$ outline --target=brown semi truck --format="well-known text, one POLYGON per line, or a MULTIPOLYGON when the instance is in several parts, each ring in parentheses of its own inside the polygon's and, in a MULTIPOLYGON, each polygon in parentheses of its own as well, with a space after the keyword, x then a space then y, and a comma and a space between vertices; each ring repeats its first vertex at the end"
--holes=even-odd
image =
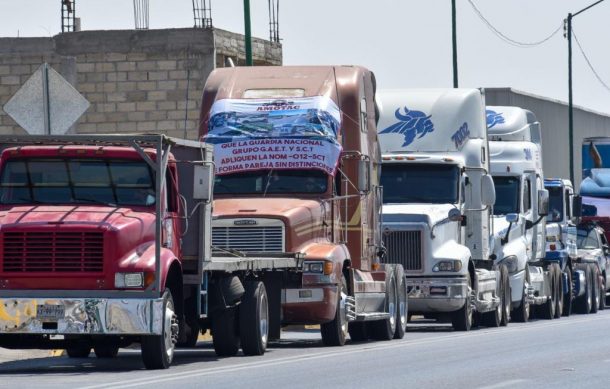
POLYGON ((279 339, 281 326, 291 324, 320 324, 323 343, 327 345, 344 345, 348 331, 352 340, 403 338, 406 325, 407 299, 403 266, 382 264, 383 250, 380 223, 382 189, 379 183, 380 155, 376 126, 378 116, 374 101, 375 79, 372 72, 358 66, 320 66, 316 67, 261 67, 216 69, 209 77, 204 88, 200 124, 201 138, 214 146, 216 178, 214 184, 214 196, 212 234, 213 260, 246 264, 253 259, 297 258, 299 265, 290 269, 254 268, 212 275, 211 283, 227 285, 219 297, 223 304, 211 305, 210 320, 215 350, 219 355, 232 355, 238 351, 240 340, 245 353, 263 353, 268 339, 279 339), (255 281, 258 286, 248 296, 261 302, 245 313, 239 299, 228 305, 223 294, 255 281), (253 333, 258 335, 254 349, 250 344, 253 333))

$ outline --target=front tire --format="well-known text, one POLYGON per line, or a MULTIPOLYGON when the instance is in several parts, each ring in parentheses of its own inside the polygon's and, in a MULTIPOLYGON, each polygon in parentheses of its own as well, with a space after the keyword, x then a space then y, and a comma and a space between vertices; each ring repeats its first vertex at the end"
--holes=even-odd
POLYGON ((473 324, 473 312, 472 307, 470 301, 470 297, 472 289, 472 284, 471 280, 470 275, 467 277, 468 281, 468 288, 467 286, 468 294, 466 298, 465 298, 463 307, 457 311, 453 312, 451 319, 453 328, 458 331, 469 331, 473 324))
POLYGON ((268 341, 269 317, 268 300, 264 283, 259 281, 248 281, 245 286, 245 292, 242 298, 242 302, 239 307, 239 323, 242 352, 247 356, 262 355, 265 353, 268 341))
POLYGON ((338 296, 335 316, 333 320, 320 326, 322 341, 325 346, 343 346, 345 343, 348 331, 348 326, 346 309, 345 304, 345 298, 348 292, 345 276, 342 276, 338 296))
POLYGON ((599 307, 600 303, 600 285, 599 279, 598 270, 596 266, 590 263, 591 274, 591 278, 593 282, 591 290, 592 292, 592 302, 591 306, 590 313, 594 314, 598 312, 599 307))
MULTIPOLYGON (((563 305, 564 303, 563 309, 563 313, 562 311, 563 316, 569 316, 572 314, 573 294, 574 292, 572 283, 573 277, 571 268, 566 267, 567 281, 567 285, 568 289, 564 296, 563 305)), ((562 281, 563 284, 563 278, 562 281)))
POLYGON ((558 263, 553 263, 552 268, 554 269, 555 275, 556 295, 555 318, 560 318, 563 314, 564 300, 563 279, 561 270, 558 263))
POLYGON ((178 337, 178 327, 176 312, 171 290, 168 287, 163 296, 163 316, 162 335, 143 336, 141 342, 141 351, 144 364, 147 369, 167 369, 171 364, 173 360, 176 345, 178 337))
POLYGON ((577 299, 575 302, 575 308, 577 312, 582 314, 586 314, 590 313, 592 304, 592 279, 591 270, 588 265, 584 268, 585 274, 585 294, 577 299))
POLYGON ((512 317, 514 317, 515 321, 524 323, 529 321, 530 315, 530 304, 527 298, 527 287, 530 281, 529 276, 529 271, 526 265, 526 271, 521 301, 520 306, 513 310, 513 314, 512 317))

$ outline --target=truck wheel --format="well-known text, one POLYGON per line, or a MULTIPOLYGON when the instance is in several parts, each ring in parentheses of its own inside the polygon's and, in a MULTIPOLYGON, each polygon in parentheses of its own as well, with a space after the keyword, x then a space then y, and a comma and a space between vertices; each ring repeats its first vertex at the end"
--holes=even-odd
POLYGON ((66 354, 67 354, 69 358, 87 358, 89 355, 91 351, 91 347, 90 346, 78 345, 79 346, 75 346, 66 348, 66 354))
POLYGON ((564 301, 563 280, 561 270, 558 263, 553 263, 551 268, 554 270, 555 276, 556 297, 555 314, 554 318, 560 318, 563 314, 564 301))
POLYGON ((572 312, 573 295, 574 291, 573 292, 572 277, 572 272, 571 268, 567 267, 566 269, 568 290, 565 291, 563 303, 563 313, 562 311, 563 316, 570 316, 572 312))
POLYGON ((605 310, 606 304, 606 297, 605 295, 606 291, 606 287, 605 276, 602 276, 602 278, 600 282, 599 295, 599 310, 605 310))
MULTIPOLYGON (((524 286, 521 301, 519 307, 515 308, 512 315, 516 322, 522 322, 524 323, 529 321, 530 315, 530 304, 527 298, 526 284, 524 286)), ((526 270, 525 283, 529 284, 529 272, 526 265, 526 270)))
POLYGON ((218 356, 227 357, 236 355, 239 349, 240 339, 237 333, 236 312, 236 308, 227 308, 214 313, 211 318, 211 323, 212 339, 215 352, 218 356))
POLYGON ((173 360, 175 348, 178 337, 178 324, 171 290, 168 287, 163 296, 163 312, 162 335, 155 335, 143 336, 141 342, 141 353, 144 364, 147 369, 165 369, 169 367, 173 360))
POLYGON ((488 327, 499 327, 501 324, 503 316, 504 308, 506 304, 505 300, 506 296, 505 291, 506 285, 504 282, 505 266, 501 264, 500 271, 500 275, 496 293, 500 300, 499 305, 492 311, 486 312, 482 314, 482 320, 484 325, 488 327))
POLYGON ((551 283, 550 290, 550 296, 547 296, 546 302, 536 309, 541 318, 548 320, 552 320, 555 316, 556 298, 556 293, 557 289, 556 284, 556 279, 554 269, 552 266, 549 270, 551 283))
POLYGON ((503 289, 504 294, 503 305, 502 317, 501 322, 501 326, 507 326, 510 321, 511 317, 511 303, 512 297, 511 293, 510 284, 509 274, 506 265, 500 266, 501 278, 503 281, 504 288, 503 289))
POLYGON ((591 278, 592 282, 591 289, 592 294, 591 297, 592 302, 590 312, 593 314, 598 312, 600 301, 600 296, 599 292, 600 288, 599 283, 599 278, 598 271, 596 266, 590 263, 591 278))
POLYGON ((178 342, 176 347, 183 348, 195 348, 197 344, 201 328, 198 321, 195 320, 190 323, 187 323, 188 327, 187 334, 186 338, 184 342, 178 342))
POLYGON ((348 326, 346 309, 345 304, 345 298, 348 292, 345 276, 342 276, 340 290, 338 296, 335 316, 333 320, 320 326, 321 331, 322 341, 325 346, 344 346, 348 330, 348 326))
POLYGON ((473 322, 473 312, 472 307, 470 303, 470 296, 472 288, 470 277, 467 277, 468 281, 468 295, 464 301, 464 305, 458 310, 452 313, 451 317, 452 323, 453 328, 458 331, 468 331, 471 329, 473 322))
POLYGON ((590 313, 591 309, 592 301, 592 277, 590 268, 588 265, 584 268, 585 274, 585 294, 577 299, 575 302, 575 308, 577 312, 582 314, 586 314, 590 313))
POLYGON ((350 339, 354 342, 360 342, 367 341, 368 339, 367 322, 361 321, 354 321, 349 323, 348 327, 348 331, 350 336, 350 339))
POLYGON ((381 320, 372 321, 369 328, 371 332, 371 338, 377 340, 390 340, 393 338, 396 331, 397 323, 397 316, 398 296, 394 274, 394 270, 390 273, 386 273, 386 286, 385 311, 389 314, 389 318, 381 320))
POLYGON ((398 264, 395 269, 395 284, 397 287, 397 298, 396 321, 396 329, 394 335, 394 339, 402 339, 406 331, 408 306, 407 289, 403 266, 398 264))
POLYGON ((268 340, 269 318, 268 300, 265 286, 263 282, 259 281, 247 281, 245 287, 245 292, 242 298, 242 302, 239 307, 239 325, 242 351, 246 356, 259 355, 263 355, 266 350, 268 340))
POLYGON ((104 358, 102 359, 110 358, 114 358, 118 355, 119 347, 116 345, 101 345, 99 346, 94 346, 94 352, 97 358, 104 358))

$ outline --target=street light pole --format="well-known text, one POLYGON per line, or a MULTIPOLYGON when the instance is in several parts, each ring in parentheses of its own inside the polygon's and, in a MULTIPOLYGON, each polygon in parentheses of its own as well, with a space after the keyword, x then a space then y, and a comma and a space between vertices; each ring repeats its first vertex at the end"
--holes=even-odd
POLYGON ((458 74, 457 51, 457 42, 456 19, 456 0, 452 0, 452 38, 453 60, 453 87, 458 89, 458 74))
POLYGON ((572 18, 601 3, 606 0, 599 0, 573 14, 569 13, 566 20, 567 26, 566 36, 568 41, 568 72, 569 94, 568 99, 569 121, 569 148, 570 170, 570 178, 574 186, 576 184, 574 180, 574 155, 573 148, 574 144, 573 127, 573 97, 572 74, 572 18))
POLYGON ((246 66, 253 66, 252 53, 251 35, 250 0, 244 0, 244 12, 245 34, 245 48, 246 62, 246 66))

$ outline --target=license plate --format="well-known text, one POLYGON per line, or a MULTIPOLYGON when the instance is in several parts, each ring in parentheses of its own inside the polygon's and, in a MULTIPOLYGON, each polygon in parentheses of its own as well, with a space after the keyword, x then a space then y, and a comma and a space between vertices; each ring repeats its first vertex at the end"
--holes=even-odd
POLYGON ((45 321, 57 321, 65 317, 65 307, 61 305, 44 304, 42 305, 37 305, 37 319, 45 321))

